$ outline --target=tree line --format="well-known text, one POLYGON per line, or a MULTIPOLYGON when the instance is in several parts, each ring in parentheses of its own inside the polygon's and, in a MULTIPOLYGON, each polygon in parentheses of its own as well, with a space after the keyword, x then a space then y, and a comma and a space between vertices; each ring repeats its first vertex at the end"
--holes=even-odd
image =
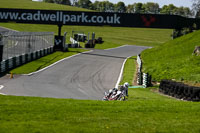
POLYGON ((189 17, 194 16, 200 18, 200 0, 193 0, 193 5, 191 10, 190 8, 181 6, 182 7, 177 7, 174 5, 173 4, 165 5, 162 7, 160 7, 158 3, 149 2, 145 3, 139 3, 141 2, 130 4, 127 7, 124 2, 121 1, 115 4, 108 1, 96 1, 93 3, 89 0, 44 0, 44 2, 54 3, 67 5, 74 6, 87 9, 94 10, 102 12, 112 12, 127 13, 131 13, 156 14, 161 14, 180 15, 185 17, 189 17))

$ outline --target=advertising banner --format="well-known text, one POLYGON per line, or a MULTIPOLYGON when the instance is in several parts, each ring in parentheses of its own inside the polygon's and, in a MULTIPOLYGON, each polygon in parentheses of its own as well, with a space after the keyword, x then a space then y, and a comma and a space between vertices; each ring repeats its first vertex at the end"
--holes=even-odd
POLYGON ((72 11, 45 10, 40 10, 20 9, 16 9, 0 8, 0 22, 9 22, 39 24, 44 24, 63 25, 96 26, 106 26, 127 27, 134 27, 155 28, 168 28, 172 29, 186 27, 193 25, 195 19, 188 19, 180 16, 172 15, 166 15, 144 14, 122 13, 116 13, 94 12, 72 11))

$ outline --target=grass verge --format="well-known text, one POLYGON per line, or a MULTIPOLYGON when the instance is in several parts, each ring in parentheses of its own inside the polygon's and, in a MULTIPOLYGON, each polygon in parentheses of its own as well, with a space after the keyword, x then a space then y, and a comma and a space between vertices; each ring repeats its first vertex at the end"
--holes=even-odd
POLYGON ((134 75, 136 71, 136 63, 135 65, 136 62, 135 61, 137 57, 135 56, 128 58, 125 64, 123 74, 122 81, 121 79, 120 85, 125 84, 123 83, 127 82, 131 85, 133 85, 134 75))
MULTIPOLYGON (((62 34, 64 34, 64 32, 68 32, 67 37, 67 42, 69 42, 70 35, 71 37, 72 35, 72 31, 80 31, 86 33, 84 34, 95 32, 96 36, 96 38, 101 37, 103 38, 104 43, 102 44, 97 44, 95 48, 100 49, 104 49, 117 47, 123 45, 130 45, 151 46, 157 46, 162 44, 172 39, 170 37, 172 30, 166 29, 161 29, 141 28, 136 28, 116 27, 111 27, 91 26, 63 26, 62 29, 62 34)), ((47 25, 25 24, 5 23, 0 23, 0 26, 6 27, 12 29, 14 29, 18 31, 41 32, 54 32, 56 36, 57 35, 58 27, 55 25, 47 25)))
POLYGON ((166 132, 173 133, 171 132, 181 133, 186 132, 195 133, 200 131, 199 122, 200 124, 200 103, 180 101, 162 96, 149 89, 129 89, 129 100, 124 102, 116 101, 107 102, 103 101, 95 101, 64 99, 39 98, 27 97, 3 96, 0 95, 0 132, 3 133, 23 133, 27 132, 31 133, 42 132, 60 133, 83 132, 94 132, 98 133, 103 132, 135 132, 139 133, 146 132, 150 133, 161 132, 166 132))
POLYGON ((9 72, 12 72, 14 74, 26 74, 37 71, 54 63, 64 58, 77 54, 88 50, 82 49, 69 48, 69 51, 67 52, 63 52, 59 51, 55 52, 52 54, 48 55, 36 60, 23 65, 14 69, 9 72))

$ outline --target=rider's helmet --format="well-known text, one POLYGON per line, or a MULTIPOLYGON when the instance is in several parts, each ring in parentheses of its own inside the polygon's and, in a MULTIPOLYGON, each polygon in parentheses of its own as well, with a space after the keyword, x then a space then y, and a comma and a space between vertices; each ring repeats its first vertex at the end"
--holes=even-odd
POLYGON ((129 87, 129 83, 127 82, 126 82, 123 84, 125 85, 123 86, 128 88, 129 87))

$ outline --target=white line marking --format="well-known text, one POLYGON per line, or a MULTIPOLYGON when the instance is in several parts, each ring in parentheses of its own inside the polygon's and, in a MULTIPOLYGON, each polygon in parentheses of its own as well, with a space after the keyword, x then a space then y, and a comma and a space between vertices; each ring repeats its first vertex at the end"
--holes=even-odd
POLYGON ((117 84, 116 82, 115 88, 118 88, 120 82, 123 74, 125 64, 128 58, 132 57, 130 56, 126 58, 123 63, 121 69, 118 79, 117 84))
MULTIPOLYGON (((0 85, 0 90, 4 88, 4 86, 2 85, 0 85)), ((0 94, 1 95, 5 95, 7 94, 1 93, 0 94)))
POLYGON ((85 91, 80 88, 78 88, 79 91, 88 96, 88 95, 85 91))
POLYGON ((105 50, 109 50, 121 48, 126 46, 130 46, 128 45, 122 45, 124 46, 115 47, 117 48, 113 48, 103 49, 105 50))
POLYGON ((89 51, 88 51, 77 54, 67 57, 52 64, 46 67, 35 72, 34 72, 27 74, 21 74, 25 76, 30 76, 34 74, 38 73, 47 69, 63 61, 71 58, 79 55, 83 53, 89 53, 93 51, 93 50, 89 51))
POLYGON ((3 89, 4 86, 2 85, 0 85, 0 90, 3 89))

